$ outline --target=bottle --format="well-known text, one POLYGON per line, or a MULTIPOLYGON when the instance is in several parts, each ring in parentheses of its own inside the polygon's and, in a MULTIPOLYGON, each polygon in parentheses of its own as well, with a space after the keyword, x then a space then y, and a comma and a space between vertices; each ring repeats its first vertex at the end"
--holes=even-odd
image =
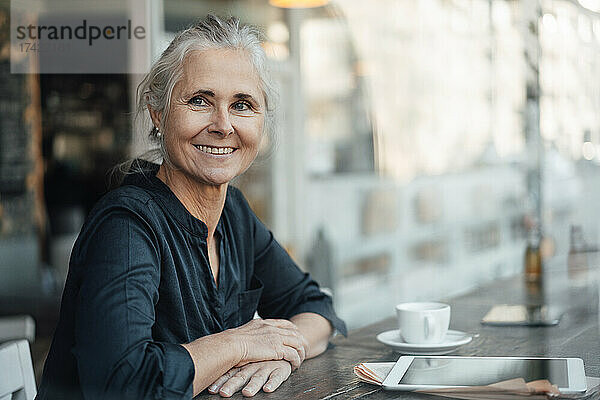
POLYGON ((540 248, 541 237, 538 226, 533 226, 530 230, 528 234, 527 248, 525 254, 525 277, 528 282, 536 282, 540 281, 542 274, 542 258, 540 248))

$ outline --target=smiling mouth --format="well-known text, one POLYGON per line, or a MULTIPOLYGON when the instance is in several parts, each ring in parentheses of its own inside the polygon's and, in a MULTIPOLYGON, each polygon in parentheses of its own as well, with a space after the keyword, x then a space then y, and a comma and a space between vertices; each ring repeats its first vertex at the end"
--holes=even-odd
POLYGON ((227 147, 216 147, 200 145, 194 145, 197 149, 203 152, 208 154, 219 155, 225 155, 233 153, 236 149, 237 148, 227 147))

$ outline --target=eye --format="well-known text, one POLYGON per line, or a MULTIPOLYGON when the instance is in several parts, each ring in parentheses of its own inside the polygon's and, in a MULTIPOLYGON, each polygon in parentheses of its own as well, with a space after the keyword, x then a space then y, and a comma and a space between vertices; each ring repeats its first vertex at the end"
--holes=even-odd
POLYGON ((208 105, 208 104, 205 99, 201 96, 195 96, 189 100, 188 103, 189 104, 195 106, 204 106, 208 105))
POLYGON ((252 109, 252 107, 248 102, 244 101, 239 101, 235 103, 234 103, 232 107, 235 111, 247 111, 252 109))

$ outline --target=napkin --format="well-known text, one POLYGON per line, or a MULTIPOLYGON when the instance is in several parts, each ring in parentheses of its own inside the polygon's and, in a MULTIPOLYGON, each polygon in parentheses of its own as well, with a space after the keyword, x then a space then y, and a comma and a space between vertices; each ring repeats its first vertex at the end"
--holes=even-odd
MULTIPOLYGON (((471 400, 495 400, 525 398, 532 400, 545 400, 550 398, 554 398, 560 395, 558 388, 546 380, 540 380, 527 383, 520 378, 501 382, 485 386, 479 386, 463 388, 456 388, 425 390, 421 390, 417 392, 423 393, 451 398, 471 400)), ((354 367, 354 372, 360 380, 364 382, 381 386, 383 381, 395 363, 393 362, 385 362, 381 363, 360 363, 354 367)), ((600 379, 588 377, 588 393, 581 395, 566 395, 560 397, 562 398, 583 399, 587 398, 594 393, 598 394, 600 379)))

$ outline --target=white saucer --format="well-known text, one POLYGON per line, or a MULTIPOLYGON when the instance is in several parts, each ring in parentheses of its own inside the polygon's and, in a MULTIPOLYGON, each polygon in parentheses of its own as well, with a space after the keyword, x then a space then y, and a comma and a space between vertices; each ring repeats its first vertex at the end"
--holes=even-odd
POLYGON ((439 355, 451 353, 459 347, 470 342, 472 340, 472 336, 464 332, 453 330, 448 330, 444 342, 431 344, 411 344, 404 342, 398 329, 383 332, 377 335, 377 340, 382 343, 392 348, 398 352, 405 354, 426 355, 439 355))

